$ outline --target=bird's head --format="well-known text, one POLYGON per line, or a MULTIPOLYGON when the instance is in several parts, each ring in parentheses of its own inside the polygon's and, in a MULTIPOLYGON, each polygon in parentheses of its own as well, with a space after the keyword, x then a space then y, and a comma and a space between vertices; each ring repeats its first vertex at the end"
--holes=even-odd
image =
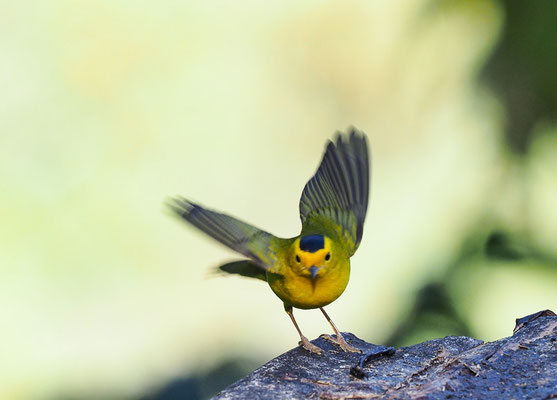
POLYGON ((335 256, 333 252, 331 239, 322 235, 306 235, 299 238, 292 244, 291 265, 296 272, 300 275, 309 276, 314 282, 333 261, 335 256))

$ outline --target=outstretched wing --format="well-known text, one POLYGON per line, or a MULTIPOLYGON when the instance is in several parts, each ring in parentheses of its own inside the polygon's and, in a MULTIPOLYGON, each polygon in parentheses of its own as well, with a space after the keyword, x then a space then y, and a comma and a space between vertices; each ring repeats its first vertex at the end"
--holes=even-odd
POLYGON ((253 226, 236 219, 230 216, 203 208, 199 205, 180 197, 172 199, 168 204, 172 211, 211 237, 223 244, 256 262, 259 267, 266 269, 270 267, 274 264, 275 258, 274 252, 270 249, 271 241, 274 236, 253 226))
POLYGON ((354 254, 358 247, 362 237, 368 203, 369 193, 370 169, 367 142, 365 135, 353 129, 347 134, 338 134, 334 143, 329 141, 321 163, 316 173, 308 182, 303 191, 300 202, 300 213, 303 226, 302 234, 324 228, 335 232, 340 227, 342 231, 341 239, 347 246, 350 255, 354 254))

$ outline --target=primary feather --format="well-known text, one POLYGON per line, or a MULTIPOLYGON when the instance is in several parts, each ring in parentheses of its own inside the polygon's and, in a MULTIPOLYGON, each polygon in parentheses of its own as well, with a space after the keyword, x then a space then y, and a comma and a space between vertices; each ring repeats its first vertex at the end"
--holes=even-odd
POLYGON ((366 137, 354 129, 347 135, 338 134, 335 142, 329 142, 321 163, 316 173, 308 182, 303 191, 300 202, 300 215, 305 231, 314 231, 324 226, 334 230, 336 224, 344 231, 341 239, 347 242, 350 256, 357 250, 362 237, 369 196, 369 158, 366 137))
POLYGON ((266 269, 272 266, 274 261, 270 248, 270 243, 273 237, 272 235, 264 231, 230 216, 203 208, 203 207, 184 198, 179 197, 171 200, 168 204, 175 213, 205 233, 223 244, 256 262, 259 267, 266 269))

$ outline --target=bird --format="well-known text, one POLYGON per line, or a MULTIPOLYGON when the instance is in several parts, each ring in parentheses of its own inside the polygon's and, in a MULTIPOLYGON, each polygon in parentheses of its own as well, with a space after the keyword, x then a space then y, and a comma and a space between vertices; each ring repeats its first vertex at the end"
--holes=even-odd
POLYGON ((332 140, 327 141, 321 162, 316 172, 306 184, 302 192, 299 208, 302 227, 300 235, 289 238, 280 238, 226 214, 206 208, 181 196, 172 198, 166 202, 173 213, 217 241, 242 255, 244 259, 222 265, 216 269, 222 273, 242 276, 266 281, 272 290, 283 303, 285 309, 300 337, 299 345, 312 353, 322 354, 323 350, 308 340, 302 333, 293 314, 293 309, 320 309, 336 336, 321 335, 347 352, 362 352, 347 342, 325 310, 325 306, 336 300, 344 291, 349 281, 350 269, 350 258, 357 250, 361 242, 368 205, 370 180, 370 158, 366 135, 355 128, 349 128, 345 133, 337 132, 332 140))

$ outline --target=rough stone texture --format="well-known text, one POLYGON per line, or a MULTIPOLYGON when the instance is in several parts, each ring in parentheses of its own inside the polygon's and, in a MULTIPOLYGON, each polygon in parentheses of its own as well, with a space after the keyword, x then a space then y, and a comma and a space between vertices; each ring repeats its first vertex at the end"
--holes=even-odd
MULTIPOLYGON (((216 395, 214 399, 296 399, 300 398, 323 399, 458 399, 471 398, 494 399, 550 399, 557 398, 557 316, 549 311, 518 319, 513 336, 487 343, 467 337, 446 337, 399 349, 391 356, 379 356, 366 363, 363 369, 365 376, 362 380, 351 375, 350 369, 358 364, 363 355, 352 353, 345 353, 321 337, 312 342, 326 351, 325 355, 312 354, 299 347, 291 350, 274 359, 216 395)), ((345 337, 349 343, 362 349, 364 353, 384 350, 384 346, 377 346, 363 341, 347 332, 345 337)))

